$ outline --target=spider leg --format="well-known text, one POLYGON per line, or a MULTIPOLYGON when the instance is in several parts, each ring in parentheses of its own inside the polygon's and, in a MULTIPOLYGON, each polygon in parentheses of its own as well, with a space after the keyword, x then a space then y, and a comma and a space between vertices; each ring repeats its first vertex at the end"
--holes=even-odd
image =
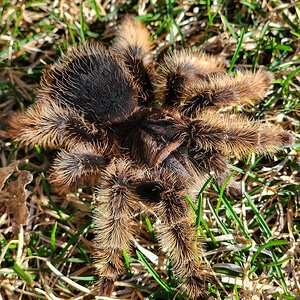
POLYGON ((96 236, 94 240, 95 250, 94 256, 96 260, 95 265, 98 273, 101 278, 100 293, 102 295, 110 296, 114 289, 113 284, 119 275, 125 273, 123 258, 123 250, 130 254, 132 235, 134 230, 133 213, 136 210, 137 204, 135 193, 132 187, 133 174, 131 165, 127 160, 117 159, 110 164, 102 174, 102 182, 96 195, 96 202, 95 200, 96 212, 94 215, 95 229, 96 236))
POLYGON ((94 244, 95 248, 94 257, 96 261, 95 266, 100 277, 100 294, 110 296, 114 289, 113 284, 119 275, 125 273, 123 258, 123 251, 130 252, 132 234, 134 230, 133 213, 136 209, 137 205, 137 198, 132 183, 134 175, 132 171, 132 165, 127 161, 123 159, 114 159, 110 161, 100 154, 95 154, 92 150, 83 148, 73 153, 69 153, 62 151, 54 163, 54 171, 51 175, 51 181, 63 191, 71 187, 78 186, 85 180, 97 186, 95 196, 95 203, 96 211, 94 215, 95 231, 95 235, 94 244))
POLYGON ((284 146, 293 145, 295 140, 293 135, 284 130, 280 126, 267 123, 257 123, 251 121, 244 117, 233 115, 219 114, 214 111, 206 110, 198 115, 197 118, 191 120, 189 124, 191 140, 195 148, 210 150, 215 150, 225 157, 233 156, 239 158, 243 157, 250 152, 258 153, 268 153, 276 151, 279 147, 284 146))
POLYGON ((160 74, 156 81, 156 93, 158 98, 163 103, 165 107, 178 106, 181 101, 186 98, 185 94, 194 86, 195 82, 200 80, 206 82, 209 80, 210 76, 218 74, 222 74, 226 72, 225 66, 221 58, 220 58, 199 52, 193 52, 189 50, 182 50, 166 57, 160 69, 160 74))
POLYGON ((139 105, 150 105, 153 103, 154 99, 153 87, 151 81, 153 74, 152 54, 151 56, 152 42, 151 44, 150 35, 146 28, 139 22, 134 21, 131 17, 127 17, 123 22, 120 27, 116 38, 112 46, 112 48, 116 54, 120 56, 125 63, 128 72, 133 79, 134 83, 136 84, 139 91, 139 105))
POLYGON ((207 107, 214 107, 219 108, 221 107, 239 104, 250 104, 263 98, 271 85, 272 77, 271 73, 260 70, 255 73, 247 72, 238 72, 236 76, 224 74, 224 75, 215 76, 211 77, 209 81, 198 80, 194 82, 192 86, 187 89, 184 94, 179 105, 179 109, 185 113, 186 115, 193 116, 197 110, 207 107))
POLYGON ((101 148, 97 147, 97 148, 87 146, 82 144, 78 146, 70 152, 63 150, 59 152, 53 163, 52 172, 49 177, 49 180, 58 192, 74 191, 84 184, 94 185, 101 181, 101 176, 98 175, 106 168, 110 161, 108 154, 105 147, 101 148))
POLYGON ((102 143, 105 138, 104 131, 99 130, 93 123, 85 121, 83 117, 70 108, 63 107, 55 103, 42 99, 25 111, 27 112, 13 114, 6 121, 5 131, 7 136, 23 144, 33 146, 36 144, 47 149, 52 149, 63 148, 67 149, 78 143, 84 142, 94 144, 102 143))
POLYGON ((158 170, 154 170, 146 175, 137 185, 136 191, 141 200, 144 204, 153 208, 161 221, 158 229, 159 233, 158 238, 162 248, 166 249, 173 263, 174 272, 178 277, 183 279, 182 290, 188 292, 193 299, 197 297, 205 297, 200 299, 207 299, 204 286, 208 276, 206 271, 207 267, 205 263, 199 258, 199 253, 201 257, 201 249, 198 248, 195 236, 195 230, 191 225, 193 221, 190 209, 188 202, 184 200, 184 195, 189 193, 185 186, 173 176, 158 170))
POLYGON ((156 93, 158 97, 163 103, 165 107, 178 107, 188 115, 192 115, 195 110, 205 107, 220 107, 243 103, 249 104, 253 101, 260 100, 266 93, 271 84, 273 76, 268 72, 259 70, 255 73, 247 72, 238 72, 236 76, 226 74, 225 66, 223 62, 220 58, 202 53, 194 53, 190 51, 182 50, 166 58, 160 70, 160 75, 157 80, 156 89, 156 93))

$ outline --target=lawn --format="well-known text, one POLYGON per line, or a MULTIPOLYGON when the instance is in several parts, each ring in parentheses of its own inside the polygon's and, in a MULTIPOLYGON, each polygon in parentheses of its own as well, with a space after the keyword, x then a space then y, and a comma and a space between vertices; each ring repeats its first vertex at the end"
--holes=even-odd
MULTIPOLYGON (((109 46, 121 21, 127 13, 146 25, 156 46, 153 54, 159 63, 167 52, 183 48, 197 49, 223 57, 230 73, 242 69, 255 70, 261 67, 273 73, 274 78, 272 87, 267 96, 258 103, 251 106, 238 105, 229 109, 237 113, 243 113, 253 120, 269 122, 280 125, 295 136, 297 145, 280 149, 277 153, 264 156, 251 154, 244 160, 230 160, 230 168, 241 183, 243 195, 235 198, 226 195, 226 185, 220 186, 210 177, 196 199, 186 198, 194 211, 195 225, 205 251, 204 258, 210 267, 211 281, 208 285, 210 299, 300 299, 300 133, 300 5, 298 1, 218 1, 130 1, 98 0, 74 1, 68 0, 34 1, 1 0, 0 12, 0 133, 4 118, 14 111, 22 111, 35 101, 35 95, 43 70, 53 63, 70 47, 93 39, 109 46)), ((97 296, 99 279, 93 267, 93 215, 94 206, 92 188, 84 187, 73 193, 61 194, 54 191, 48 181, 51 163, 55 155, 55 151, 46 151, 37 146, 32 149, 21 147, 2 133, 0 140, 0 299, 187 299, 186 295, 179 290, 180 280, 173 275, 171 262, 157 243, 156 230, 159 221, 152 212, 143 211, 135 216, 139 227, 131 254, 123 252, 127 273, 121 276, 115 284, 117 289, 112 298, 97 296)))

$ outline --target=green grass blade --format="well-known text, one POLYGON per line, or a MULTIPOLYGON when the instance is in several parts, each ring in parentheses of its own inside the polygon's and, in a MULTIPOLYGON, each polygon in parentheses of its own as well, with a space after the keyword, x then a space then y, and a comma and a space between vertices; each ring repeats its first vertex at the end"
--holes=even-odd
POLYGON ((222 184, 221 189, 219 193, 218 204, 217 202, 216 210, 217 215, 219 212, 220 207, 222 202, 223 194, 224 196, 225 189, 230 179, 233 177, 234 173, 232 172, 226 179, 224 183, 222 184))
MULTIPOLYGON (((239 218, 235 211, 230 202, 225 195, 222 195, 221 200, 225 207, 227 211, 227 212, 233 219, 235 221, 245 237, 248 238, 250 238, 249 234, 246 229, 242 222, 239 218)), ((214 183, 213 185, 214 189, 219 192, 219 196, 221 194, 218 188, 214 183)))
POLYGON ((210 209, 219 227, 220 227, 224 234, 230 234, 229 230, 227 228, 219 217, 212 204, 210 200, 208 198, 208 202, 207 202, 210 209))
POLYGON ((157 273, 152 267, 141 252, 137 250, 136 252, 139 259, 142 264, 146 267, 148 271, 151 275, 163 289, 167 292, 171 292, 172 290, 160 277, 157 273))
POLYGON ((262 30, 258 41, 256 46, 256 50, 253 58, 252 69, 252 71, 254 71, 256 66, 258 62, 258 59, 261 46, 264 38, 269 27, 269 21, 267 21, 262 30))
POLYGON ((13 269, 15 273, 19 276, 27 283, 31 284, 33 281, 30 275, 26 272, 15 262, 14 263, 12 269, 13 269))
POLYGON ((125 267, 127 272, 131 277, 132 273, 130 263, 130 259, 125 249, 123 249, 122 252, 124 259, 125 267))
POLYGON ((275 246, 283 245, 288 244, 288 242, 283 240, 275 240, 277 241, 272 241, 268 242, 265 244, 260 246, 257 250, 252 257, 251 262, 251 264, 255 264, 254 263, 256 259, 264 249, 269 248, 275 246))
POLYGON ((240 50, 241 50, 244 37, 244 29, 241 30, 241 35, 236 49, 230 64, 230 66, 228 70, 228 74, 230 74, 234 67, 236 60, 238 59, 240 50))
POLYGON ((83 4, 81 1, 80 6, 80 31, 81 39, 81 43, 84 44, 86 40, 85 37, 85 28, 84 30, 85 24, 83 14, 83 4))
POLYGON ((51 232, 51 242, 50 249, 52 256, 54 256, 56 247, 56 240, 57 224, 59 223, 55 222, 53 228, 51 232))
MULTIPOLYGON (((248 201, 248 202, 256 216, 257 219, 261 230, 266 241, 267 240, 270 238, 271 238, 272 234, 268 226, 264 220, 261 214, 255 205, 250 196, 246 193, 244 193, 245 196, 248 201)), ((276 271, 277 275, 286 294, 289 294, 287 288, 286 283, 281 270, 276 264, 274 267, 276 271)), ((273 261, 276 263, 278 263, 278 259, 273 250, 272 249, 270 250, 272 257, 273 261)))
POLYGON ((222 15, 221 17, 227 28, 236 41, 238 42, 238 37, 236 33, 233 29, 230 23, 226 17, 227 16, 222 15))

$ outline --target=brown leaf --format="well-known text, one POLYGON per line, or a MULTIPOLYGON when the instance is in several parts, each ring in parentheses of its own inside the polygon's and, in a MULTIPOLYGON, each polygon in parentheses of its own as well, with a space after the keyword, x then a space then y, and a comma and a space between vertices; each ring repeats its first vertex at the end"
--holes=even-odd
POLYGON ((9 207, 13 214, 16 225, 23 225, 27 223, 28 211, 26 205, 26 200, 28 196, 28 192, 25 187, 33 180, 33 176, 30 172, 25 170, 21 170, 16 181, 12 181, 8 183, 7 190, 7 196, 6 203, 7 207, 9 207))
POLYGON ((0 168, 0 191, 2 190, 6 181, 13 173, 16 169, 19 163, 19 161, 12 162, 9 166, 0 168))

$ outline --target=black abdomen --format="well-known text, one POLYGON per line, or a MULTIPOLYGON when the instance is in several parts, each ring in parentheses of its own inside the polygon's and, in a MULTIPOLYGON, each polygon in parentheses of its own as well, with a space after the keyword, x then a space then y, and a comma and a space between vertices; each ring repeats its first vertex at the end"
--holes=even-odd
POLYGON ((72 106, 83 113, 86 119, 93 122, 107 123, 111 123, 124 121, 129 114, 134 110, 137 100, 137 96, 131 83, 129 78, 125 77, 124 73, 124 69, 110 53, 99 46, 94 45, 93 53, 86 54, 82 56, 78 53, 67 62, 62 65, 57 65, 50 74, 53 80, 50 86, 50 94, 52 98, 57 99, 63 104, 67 104, 72 106))

